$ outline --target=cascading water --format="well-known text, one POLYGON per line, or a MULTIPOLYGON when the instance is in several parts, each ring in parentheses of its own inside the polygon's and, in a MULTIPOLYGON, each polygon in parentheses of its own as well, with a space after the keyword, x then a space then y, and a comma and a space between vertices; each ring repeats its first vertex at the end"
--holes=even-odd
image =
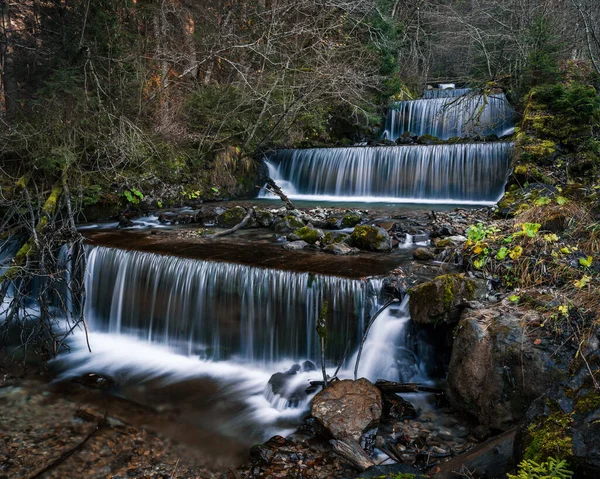
POLYGON ((85 316, 93 329, 119 335, 127 335, 168 347, 181 353, 219 360, 234 359, 259 365, 288 360, 317 359, 319 355, 316 333, 316 319, 326 300, 330 314, 330 326, 334 331, 327 348, 328 357, 334 362, 342 357, 347 341, 355 342, 362 329, 365 317, 378 307, 378 290, 370 282, 336 277, 250 267, 236 264, 211 262, 92 246, 88 251, 87 295, 85 316))
POLYGON ((504 94, 496 94, 487 96, 466 94, 455 96, 446 92, 456 92, 461 90, 438 90, 433 93, 427 93, 424 99, 398 102, 392 105, 386 118, 384 138, 394 141, 407 132, 416 136, 429 135, 445 140, 454 137, 462 137, 475 134, 484 136, 491 135, 504 136, 513 132, 514 128, 513 117, 514 113, 504 94))
POLYGON ((461 88, 457 89, 455 88, 439 88, 435 89, 425 90, 422 96, 422 99, 431 99, 444 98, 457 97, 461 96, 466 95, 472 92, 472 89, 468 88, 461 88))
MULTIPOLYGON (((266 160, 270 175, 290 198, 308 200, 419 203, 493 204, 502 196, 514 145, 509 142, 486 143, 445 145, 420 145, 389 147, 358 147, 296 150, 280 150, 266 160)), ((265 198, 268 193, 261 193, 265 198)))

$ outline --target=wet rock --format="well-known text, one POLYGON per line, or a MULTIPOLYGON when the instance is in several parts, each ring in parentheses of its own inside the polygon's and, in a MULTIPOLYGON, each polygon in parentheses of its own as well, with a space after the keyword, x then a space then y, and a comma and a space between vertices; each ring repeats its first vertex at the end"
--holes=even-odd
POLYGON ((268 385, 270 388, 273 395, 279 396, 287 401, 287 407, 296 407, 307 398, 306 388, 308 383, 298 382, 296 373, 301 369, 300 365, 295 364, 291 369, 286 372, 280 373, 274 373, 268 381, 268 385))
POLYGON ((362 226, 356 226, 351 236, 351 245, 361 249, 371 251, 381 252, 390 251, 392 248, 392 242, 388 232, 381 227, 364 225, 362 226))
POLYGON ((417 414, 415 408, 407 401, 397 394, 387 393, 383 393, 383 419, 390 421, 399 421, 405 418, 414 418, 417 414))
POLYGON ((307 360, 302 363, 302 369, 305 373, 306 372, 316 371, 317 369, 316 365, 311 361, 309 360, 307 360))
POLYGON ((436 257, 435 256, 434 252, 430 249, 421 247, 414 249, 412 253, 414 259, 424 261, 432 260, 436 257))
POLYGON ((459 320, 464 301, 469 301, 475 299, 476 291, 476 282, 462 275, 454 274, 449 274, 436 277, 433 281, 420 284, 409 289, 410 299, 409 306, 412 320, 421 324, 438 324, 443 323, 450 324, 455 323, 459 320))
POLYGON ((227 228, 231 228, 239 223, 243 220, 246 215, 246 211, 242 206, 237 206, 229 209, 217 216, 216 222, 219 227, 227 228))
POLYGON ((297 229, 301 228, 305 226, 303 221, 290 214, 282 218, 279 218, 274 221, 273 226, 275 232, 280 233, 289 233, 297 229))
POLYGON ((394 298, 402 298, 408 289, 406 279, 403 275, 399 274, 393 274, 383 279, 383 290, 385 293, 387 295, 394 298))
POLYGON ((309 246, 310 245, 306 242, 301 240, 297 241, 293 241, 286 244, 285 243, 283 247, 288 250, 294 250, 292 251, 302 250, 309 246))
POLYGON ((360 215, 356 213, 349 213, 344 216, 342 220, 341 226, 345 228, 349 228, 354 227, 360 223, 362 219, 361 215, 360 215))
POLYGON ((360 252, 357 248, 352 247, 344 243, 333 243, 326 246, 323 250, 326 252, 331 253, 337 255, 345 255, 356 254, 360 252))
POLYGON ((328 217, 325 223, 326 223, 328 229, 338 229, 342 227, 342 218, 334 216, 329 216, 331 217, 328 217))
POLYGON ((326 245, 334 243, 338 243, 347 242, 350 237, 347 233, 331 231, 325 234, 321 241, 322 244, 326 245))
POLYGON ((363 433, 378 425, 382 411, 382 394, 371 382, 363 378, 356 381, 344 380, 336 382, 316 395, 312 402, 311 409, 311 414, 320 421, 327 430, 337 439, 351 438, 358 441, 363 433))
POLYGON ((121 216, 119 219, 118 227, 120 228, 124 228, 133 227, 134 225, 133 221, 130 219, 124 216, 121 216))
POLYGON ((314 227, 310 223, 308 225, 298 229, 288 236, 288 239, 292 241, 297 241, 299 240, 304 241, 309 244, 314 244, 323 238, 324 234, 322 230, 314 227))
POLYGON ((96 373, 86 373, 72 380, 85 386, 106 391, 111 389, 115 387, 116 383, 114 379, 108 376, 104 376, 96 373))
POLYGON ((268 227, 272 225, 274 221, 274 215, 270 211, 262 209, 256 209, 254 215, 257 224, 262 227, 268 227))
POLYGON ((558 348, 559 345, 550 340, 538 341, 526 333, 523 325, 543 322, 536 311, 520 312, 504 302, 492 308, 484 309, 466 309, 458 325, 449 367, 448 380, 448 395, 451 403, 478 418, 482 425, 497 429, 508 429, 522 418, 531 402, 545 392, 550 384, 557 378, 561 364, 569 362, 564 356, 569 347, 558 348))

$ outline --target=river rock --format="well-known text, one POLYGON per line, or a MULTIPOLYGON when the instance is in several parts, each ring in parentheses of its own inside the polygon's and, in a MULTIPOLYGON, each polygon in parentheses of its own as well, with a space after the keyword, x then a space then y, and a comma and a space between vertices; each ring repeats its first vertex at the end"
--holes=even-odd
POLYGON ((415 249, 414 249, 412 253, 414 259, 424 261, 432 260, 436 257, 434 253, 431 249, 427 248, 419 247, 415 249))
POLYGON ((246 215, 246 211, 242 206, 237 206, 229 209, 217 216, 217 226, 225 228, 231 228, 237 225, 243 220, 246 215))
POLYGON ((410 402, 407 401, 397 394, 387 392, 383 394, 383 418, 390 421, 399 421, 405 418, 411 418, 416 417, 417 414, 415 409, 410 402))
POLYGON ((264 227, 268 227, 272 225, 274 221, 274 215, 270 211, 262 209, 256 209, 254 213, 255 220, 258 225, 264 227))
POLYGON ((285 249, 295 251, 302 250, 309 246, 307 242, 300 240, 296 241, 294 241, 287 243, 283 246, 285 249))
POLYGON ((475 416, 481 424, 492 428, 506 430, 521 420, 531 402, 543 394, 557 377, 561 364, 569 362, 565 355, 567 347, 560 348, 551 339, 537 340, 524 330, 527 324, 538 324, 542 322, 537 311, 521 311, 504 302, 492 308, 484 309, 465 309, 457 328, 448 372, 448 397, 453 405, 475 416))
POLYGON ((297 229, 287 237, 291 241, 297 241, 299 240, 304 241, 309 244, 314 244, 323 238, 324 234, 322 230, 314 227, 309 223, 308 225, 301 228, 297 229))
POLYGON ((276 219, 273 224, 273 227, 276 233, 289 233, 304 226, 305 226, 302 220, 299 219, 292 215, 288 215, 284 217, 276 219))
POLYGON ((357 213, 349 213, 344 216, 341 223, 342 227, 346 228, 350 228, 354 227, 360 223, 362 219, 361 215, 357 213))
POLYGON ((381 252, 390 251, 392 248, 392 242, 390 237, 386 230, 376 226, 362 225, 360 226, 356 226, 351 236, 351 240, 352 246, 365 250, 381 252))
POLYGON ((296 407, 307 398, 306 388, 307 384, 303 382, 298 382, 296 374, 301 369, 300 365, 295 365, 286 372, 274 373, 269 380, 268 383, 272 393, 279 396, 287 401, 287 407, 296 407))
POLYGON ((474 299, 476 294, 476 284, 474 280, 458 274, 448 274, 436 277, 433 281, 420 284, 409 289, 410 299, 409 306, 412 320, 421 324, 449 324, 456 323, 459 319, 463 303, 474 299))
POLYGON ((352 247, 344 243, 332 243, 325 246, 324 251, 330 253, 337 255, 343 255, 356 254, 360 252, 357 248, 352 247))
POLYGON ((380 391, 367 379, 362 378, 356 381, 350 380, 337 381, 316 395, 312 402, 311 409, 311 414, 320 421, 327 430, 337 439, 351 438, 358 441, 363 433, 378 425, 382 412, 382 396, 380 391))

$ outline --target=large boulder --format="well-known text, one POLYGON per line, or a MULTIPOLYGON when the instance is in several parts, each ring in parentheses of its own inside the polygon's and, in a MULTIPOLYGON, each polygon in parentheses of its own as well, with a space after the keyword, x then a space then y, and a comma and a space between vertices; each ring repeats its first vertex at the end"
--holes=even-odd
POLYGON ((448 375, 448 396, 453 405, 475 416, 481 424, 493 428, 505 430, 513 426, 522 419, 529 405, 546 391, 550 384, 558 377, 560 368, 568 361, 551 337, 540 338, 528 334, 528 327, 543 322, 535 310, 524 311, 504 302, 490 309, 466 309, 455 331, 456 336, 453 346, 448 375))
POLYGON ((229 209, 217 216, 217 225, 220 227, 230 228, 239 224, 243 220, 246 215, 246 211, 242 206, 237 206, 229 209))
POLYGON ((376 226, 363 225, 355 227, 351 236, 351 241, 352 245, 360 249, 379 252, 391 251, 392 247, 392 242, 391 238, 386 230, 376 226))
POLYGON ((589 371, 597 372, 600 368, 600 333, 597 329, 590 333, 588 339, 580 348, 576 338, 571 339, 570 349, 573 359, 570 363, 571 374, 563 374, 560 380, 553 383, 545 395, 534 402, 528 410, 524 421, 517 436, 516 450, 520 458, 543 462, 550 456, 559 459, 566 459, 579 478, 600 478, 600 391, 597 385, 597 379, 593 378, 589 371))
POLYGON ((473 300, 476 296, 477 284, 474 280, 458 274, 447 274, 436 277, 433 281, 420 284, 409 289, 410 300, 409 305, 412 320, 420 324, 436 325, 441 324, 454 324, 459 320, 462 307, 465 301, 473 300))
POLYGON ((311 413, 332 435, 336 439, 350 438, 359 441, 362 434, 372 428, 378 425, 382 414, 382 393, 367 379, 362 378, 356 381, 350 380, 343 380, 334 383, 316 395, 312 402, 311 413))

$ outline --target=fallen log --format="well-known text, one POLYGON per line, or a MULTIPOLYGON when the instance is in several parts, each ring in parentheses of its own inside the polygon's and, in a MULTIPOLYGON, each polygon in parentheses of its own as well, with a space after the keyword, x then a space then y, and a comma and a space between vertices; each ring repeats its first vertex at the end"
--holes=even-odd
POLYGON ((442 394, 445 392, 443 390, 438 388, 427 386, 422 385, 417 383, 401 383, 390 381, 381 380, 377 380, 374 385, 383 392, 400 393, 405 393, 428 392, 438 394, 442 394))
POLYGON ((359 470, 363 471, 375 464, 372 460, 362 448, 358 442, 352 439, 346 438, 348 439, 338 440, 333 439, 329 441, 333 447, 334 451, 348 461, 359 470))
POLYGON ((291 201, 283 192, 279 186, 269 177, 266 182, 269 187, 262 186, 257 186, 257 188, 264 189, 273 194, 279 197, 286 206, 287 209, 291 211, 296 210, 295 205, 291 201))
POLYGON ((468 473, 475 477, 501 478, 506 477, 506 473, 514 469, 515 463, 513 452, 514 443, 517 429, 514 428, 484 442, 464 453, 434 468, 430 473, 433 479, 455 479, 463 477, 468 473))
POLYGON ((244 227, 248 222, 252 216, 254 211, 251 207, 242 221, 231 228, 227 230, 221 231, 208 236, 206 237, 211 239, 226 236, 231 234, 244 227))

